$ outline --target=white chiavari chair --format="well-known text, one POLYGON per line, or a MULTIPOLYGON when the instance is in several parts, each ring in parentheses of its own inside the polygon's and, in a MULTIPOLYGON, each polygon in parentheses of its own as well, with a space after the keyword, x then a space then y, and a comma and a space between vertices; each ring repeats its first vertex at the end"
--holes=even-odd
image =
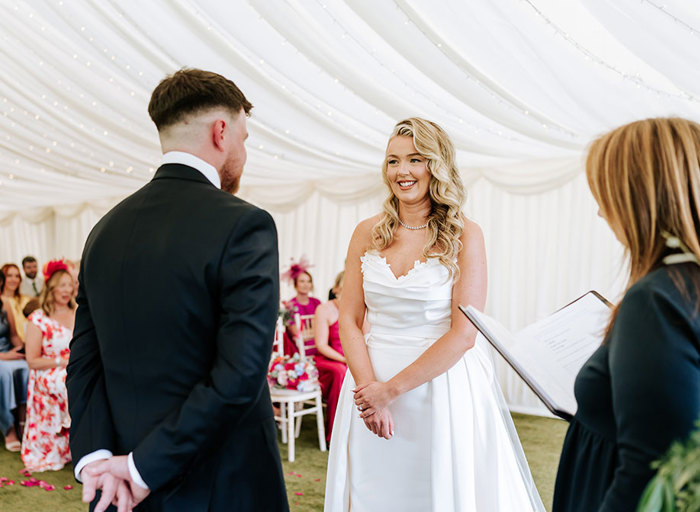
MULTIPOLYGON (((324 424, 322 398, 320 386, 318 383, 315 389, 304 392, 296 390, 280 389, 270 386, 271 402, 280 404, 280 414, 275 416, 275 420, 279 423, 282 434, 282 441, 288 445, 288 460, 292 463, 295 459, 295 440, 299 435, 301 420, 304 415, 315 413, 316 417, 320 451, 326 451, 325 430, 324 424)), ((273 348, 273 360, 276 356, 275 347, 279 347, 279 354, 283 354, 284 342, 284 328, 279 318, 273 348)), ((296 341, 302 360, 305 359, 305 349, 302 336, 298 336, 296 341)))

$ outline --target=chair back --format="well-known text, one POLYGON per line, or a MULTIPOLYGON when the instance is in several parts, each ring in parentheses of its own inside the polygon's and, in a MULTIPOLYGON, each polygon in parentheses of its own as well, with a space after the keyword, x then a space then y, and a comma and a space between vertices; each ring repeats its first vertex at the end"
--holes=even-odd
POLYGON ((278 317, 276 325, 273 344, 272 351, 272 360, 279 356, 284 355, 284 336, 285 330, 283 322, 281 317, 278 317))
POLYGON ((302 358, 306 357, 306 352, 310 349, 315 349, 314 334, 314 315, 303 315, 295 314, 294 320, 297 330, 297 339, 296 341, 298 349, 302 358))

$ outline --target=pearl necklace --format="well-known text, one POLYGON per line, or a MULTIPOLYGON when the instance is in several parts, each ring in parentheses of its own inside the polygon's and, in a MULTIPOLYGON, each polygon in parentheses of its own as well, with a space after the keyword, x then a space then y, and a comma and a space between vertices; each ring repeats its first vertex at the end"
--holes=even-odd
POLYGON ((401 226, 407 229, 412 230, 419 230, 427 228, 428 224, 428 223, 418 226, 410 226, 406 224, 399 218, 398 217, 398 221, 401 226))

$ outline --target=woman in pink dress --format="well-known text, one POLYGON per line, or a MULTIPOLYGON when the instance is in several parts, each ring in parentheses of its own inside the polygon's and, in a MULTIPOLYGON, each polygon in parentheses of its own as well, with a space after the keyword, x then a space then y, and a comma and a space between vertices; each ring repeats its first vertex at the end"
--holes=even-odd
MULTIPOLYGON (((313 289, 313 279, 307 268, 311 266, 303 256, 297 264, 293 262, 289 269, 281 277, 293 282, 296 292, 296 296, 284 303, 287 310, 291 312, 291 317, 287 325, 284 347, 285 354, 293 354, 298 351, 295 340, 298 335, 298 331, 294 321, 294 315, 299 314, 300 316, 309 315, 314 315, 317 307, 321 304, 320 300, 309 295, 313 289)), ((307 356, 315 356, 317 352, 315 345, 314 340, 307 340, 305 347, 307 356)))
POLYGON ((323 396, 327 403, 326 418, 326 433, 327 443, 330 441, 338 400, 347 369, 344 353, 340 341, 338 317, 338 302, 341 294, 344 271, 337 276, 334 286, 336 297, 329 301, 319 306, 316 310, 314 321, 315 329, 315 342, 318 353, 315 360, 323 396))
POLYGON ((70 424, 65 383, 69 352, 69 346, 74 326, 76 305, 73 299, 74 281, 63 261, 50 261, 43 270, 47 282, 41 294, 41 308, 30 314, 26 342, 26 358, 30 371, 28 389, 27 416, 22 445, 22 460, 29 471, 59 470, 71 460, 68 435, 70 424))

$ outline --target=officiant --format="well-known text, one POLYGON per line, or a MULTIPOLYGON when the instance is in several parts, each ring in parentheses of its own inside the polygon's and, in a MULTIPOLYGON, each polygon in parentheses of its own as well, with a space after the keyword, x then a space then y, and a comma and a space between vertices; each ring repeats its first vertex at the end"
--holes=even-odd
POLYGON ((682 118, 640 120, 618 128, 596 140, 591 146, 586 164, 588 182, 603 217, 624 247, 629 265, 627 291, 620 304, 614 308, 604 341, 579 372, 574 386, 578 407, 566 436, 556 481, 553 512, 606 512, 635 510, 645 487, 653 475, 652 462, 661 458, 673 441, 687 438, 700 414, 700 194, 700 125, 682 118))

